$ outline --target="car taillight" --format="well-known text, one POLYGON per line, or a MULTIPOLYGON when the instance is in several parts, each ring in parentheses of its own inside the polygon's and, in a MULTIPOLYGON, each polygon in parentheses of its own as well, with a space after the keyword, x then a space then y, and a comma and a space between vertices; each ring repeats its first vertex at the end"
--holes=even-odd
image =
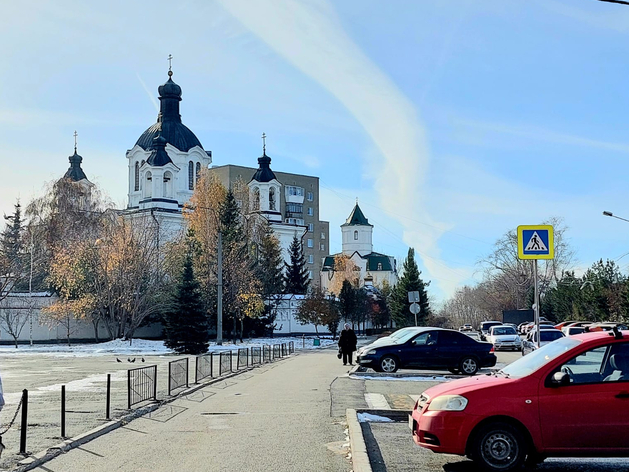
POLYGON ((490 351, 488 352, 493 353, 495 352, 494 347, 492 344, 490 351))

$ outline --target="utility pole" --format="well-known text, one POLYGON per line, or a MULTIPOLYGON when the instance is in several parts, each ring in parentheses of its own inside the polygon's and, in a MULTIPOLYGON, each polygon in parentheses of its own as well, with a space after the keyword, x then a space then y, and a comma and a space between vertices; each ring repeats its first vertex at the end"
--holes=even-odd
POLYGON ((222 233, 220 230, 218 233, 218 246, 217 251, 218 253, 217 258, 218 262, 217 267, 218 272, 217 295, 217 345, 222 345, 223 341, 222 336, 223 327, 222 329, 222 293, 223 285, 222 262, 222 233))
POLYGON ((33 236, 33 232, 31 228, 30 255, 30 264, 29 287, 29 320, 30 328, 29 333, 30 345, 33 346, 33 321, 32 310, 33 306, 32 301, 32 290, 33 268, 33 249, 34 245, 33 236))

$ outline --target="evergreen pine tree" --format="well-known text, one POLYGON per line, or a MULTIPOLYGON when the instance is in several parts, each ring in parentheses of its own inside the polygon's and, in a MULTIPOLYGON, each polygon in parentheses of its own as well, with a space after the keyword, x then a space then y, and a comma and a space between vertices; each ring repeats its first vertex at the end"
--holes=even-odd
POLYGON ((172 309, 166 316, 165 324, 166 338, 165 345, 179 353, 196 355, 207 352, 209 344, 208 319, 201 300, 199 284, 195 277, 193 272, 191 251, 189 251, 184 261, 182 275, 175 292, 172 309))
POLYGON ((3 231, 0 235, 0 279, 0 300, 18 285, 24 273, 25 256, 23 242, 23 224, 21 216, 21 206, 18 201, 14 207, 14 213, 11 215, 4 215, 6 225, 3 231))
POLYGON ((240 246, 244 246, 241 216, 241 212, 231 188, 226 192, 225 200, 221 203, 219 212, 223 244, 224 249, 235 245, 240 246))
POLYGON ((261 294, 265 304, 264 309, 264 316, 257 318, 254 322, 256 332, 272 332, 274 328, 278 305, 281 301, 284 286, 283 277, 284 262, 279 241, 274 235, 270 225, 267 223, 260 241, 258 258, 255 269, 256 275, 261 284, 261 294))
POLYGON ((304 265, 306 264, 301 241, 295 236, 289 248, 290 264, 285 264, 284 289, 284 293, 295 294, 306 294, 310 281, 308 277, 308 272, 304 265))
POLYGON ((339 305, 341 314, 344 320, 354 325, 356 320, 357 306, 357 291, 348 280, 344 280, 339 295, 339 305))
POLYGON ((272 295, 282 293, 283 289, 283 270, 284 264, 279 241, 274 235, 272 230, 269 224, 267 224, 259 246, 259 255, 256 268, 256 274, 262 285, 262 294, 265 299, 272 295))
POLYGON ((393 290, 392 298, 391 315, 393 319, 398 327, 415 326, 415 316, 410 311, 410 304, 408 301, 408 292, 414 291, 418 291, 420 296, 420 311, 417 315, 418 325, 424 325, 426 317, 430 315, 431 311, 427 294, 426 289, 430 282, 424 282, 420 277, 421 273, 419 270, 415 261, 413 248, 409 248, 408 254, 403 264, 403 273, 397 284, 393 290))

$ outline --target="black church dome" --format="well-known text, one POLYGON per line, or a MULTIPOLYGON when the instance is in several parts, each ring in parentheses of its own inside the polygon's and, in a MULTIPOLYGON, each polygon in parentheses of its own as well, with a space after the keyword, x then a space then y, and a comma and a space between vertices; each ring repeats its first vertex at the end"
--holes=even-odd
POLYGON ((159 136, 163 137, 167 142, 182 152, 188 152, 192 147, 198 146, 203 149, 202 145, 194 133, 181 122, 181 117, 179 113, 179 103, 181 100, 182 91, 180 86, 175 83, 171 78, 172 72, 169 72, 169 80, 158 88, 160 104, 160 111, 158 115, 157 122, 146 130, 135 143, 145 150, 155 150, 155 139, 159 136))

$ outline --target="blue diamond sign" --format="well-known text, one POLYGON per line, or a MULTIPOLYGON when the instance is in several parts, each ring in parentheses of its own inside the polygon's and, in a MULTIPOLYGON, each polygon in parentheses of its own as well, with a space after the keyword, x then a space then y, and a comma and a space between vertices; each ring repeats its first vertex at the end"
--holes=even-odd
POLYGON ((552 225, 522 225, 517 227, 518 249, 518 257, 521 259, 554 259, 554 237, 552 225))

